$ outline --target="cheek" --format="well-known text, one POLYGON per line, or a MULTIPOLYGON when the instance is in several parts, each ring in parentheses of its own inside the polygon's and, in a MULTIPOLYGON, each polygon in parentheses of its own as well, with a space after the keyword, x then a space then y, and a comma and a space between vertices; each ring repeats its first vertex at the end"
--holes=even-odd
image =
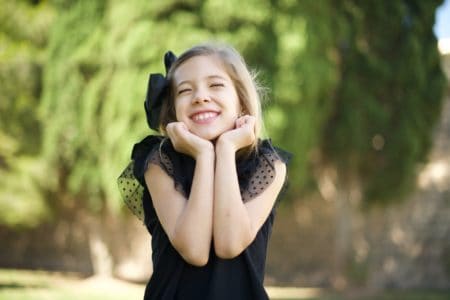
POLYGON ((239 95, 235 89, 235 94, 236 104, 235 102, 236 109, 238 113, 238 114, 242 111, 243 107, 241 103, 242 103, 241 99, 240 99, 239 95))
POLYGON ((235 106, 237 115, 239 116, 243 110, 244 109, 242 105, 241 106, 241 102, 238 97, 236 100, 236 102, 235 106))
POLYGON ((234 108, 237 115, 239 115, 241 111, 241 102, 238 95, 236 91, 233 91, 228 93, 228 97, 226 98, 231 99, 229 98, 233 99, 233 104, 229 104, 231 105, 229 106, 234 108))
POLYGON ((186 109, 183 106, 182 101, 175 101, 174 106, 174 111, 176 119, 179 121, 182 116, 183 116, 183 111, 186 109))

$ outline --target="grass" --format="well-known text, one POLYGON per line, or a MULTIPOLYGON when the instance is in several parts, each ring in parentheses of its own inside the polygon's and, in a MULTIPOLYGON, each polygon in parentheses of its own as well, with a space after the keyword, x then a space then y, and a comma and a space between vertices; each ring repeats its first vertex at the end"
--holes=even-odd
POLYGON ((110 278, 96 277, 82 278, 74 274, 58 273, 39 271, 33 271, 11 270, 0 269, 0 300, 82 300, 80 299, 94 300, 106 299, 113 300, 136 299, 142 299, 145 286, 126 282, 110 278))
MULTIPOLYGON (((40 271, 28 271, 20 270, 0 269, 0 300, 79 300, 83 299, 92 300, 109 299, 107 300, 142 299, 145 286, 126 282, 112 278, 100 277, 81 278, 75 274, 60 273, 40 271)), ((349 293, 344 295, 328 292, 321 289, 311 288, 295 288, 267 287, 267 290, 272 300, 345 300, 349 299, 360 300, 450 300, 450 291, 422 291, 411 290, 405 291, 390 291, 375 295, 349 293)))

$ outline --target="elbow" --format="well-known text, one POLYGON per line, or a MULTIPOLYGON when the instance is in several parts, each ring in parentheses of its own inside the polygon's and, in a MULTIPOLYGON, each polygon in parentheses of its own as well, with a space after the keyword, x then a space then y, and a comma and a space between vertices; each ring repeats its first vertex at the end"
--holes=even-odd
POLYGON ((209 258, 209 247, 201 247, 203 248, 192 246, 194 245, 181 245, 173 244, 173 245, 176 250, 185 261, 190 264, 194 266, 199 267, 205 266, 208 262, 209 258))
POLYGON ((169 238, 172 245, 177 252, 183 259, 186 262, 194 266, 199 267, 205 266, 208 263, 211 245, 211 240, 207 240, 195 239, 190 238, 191 235, 184 235, 180 234, 176 235, 175 234, 170 238, 169 238))
POLYGON ((190 264, 197 267, 202 267, 206 265, 208 263, 209 259, 209 254, 205 255, 204 254, 188 253, 180 253, 180 254, 185 261, 190 264))
POLYGON ((232 259, 238 256, 249 246, 253 239, 247 238, 248 239, 230 241, 220 240, 215 241, 214 244, 214 248, 217 256, 223 259, 232 259))
POLYGON ((219 258, 226 259, 232 259, 240 255, 244 249, 242 248, 233 248, 233 249, 230 247, 215 247, 215 250, 216 254, 219 258))

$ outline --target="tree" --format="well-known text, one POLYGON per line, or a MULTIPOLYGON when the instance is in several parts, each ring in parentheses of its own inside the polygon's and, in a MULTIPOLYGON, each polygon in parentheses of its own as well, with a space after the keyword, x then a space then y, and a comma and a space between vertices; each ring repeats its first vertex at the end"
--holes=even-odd
POLYGON ((0 12, 0 38, 2 46, 0 52, 0 80, 1 84, 0 103, 0 178, 0 224, 11 226, 35 226, 44 220, 49 218, 51 214, 47 206, 44 192, 46 171, 42 160, 37 159, 40 150, 42 134, 41 127, 37 113, 42 89, 42 72, 45 61, 44 52, 47 42, 49 28, 54 18, 54 11, 51 5, 44 3, 11 2, 1 0, 0 4, 2 8, 0 12))
POLYGON ((360 2, 356 1, 341 1, 339 7, 342 13, 339 19, 336 44, 340 59, 340 79, 333 100, 333 107, 321 142, 324 157, 335 165, 343 181, 351 173, 360 178, 365 202, 390 201, 394 197, 399 199, 413 189, 418 164, 425 162, 431 142, 433 128, 440 115, 445 79, 440 68, 440 59, 432 29, 434 22, 434 11, 441 1, 434 1, 426 4, 420 1, 400 1, 387 4, 373 1, 360 2))
POLYGON ((338 217, 336 225, 336 238, 337 268, 339 269, 351 259, 351 211, 361 200, 366 207, 376 204, 388 204, 403 199, 414 190, 418 167, 426 161, 431 142, 434 126, 439 118, 442 104, 445 79, 440 68, 440 59, 432 29, 434 22, 434 11, 441 1, 424 3, 420 1, 401 1, 386 3, 371 1, 337 1, 335 9, 341 12, 334 21, 336 30, 335 48, 339 58, 338 68, 340 75, 332 100, 332 107, 325 123, 319 146, 321 150, 320 171, 322 177, 326 177, 333 183, 335 192, 332 196, 335 200, 338 217))
MULTIPOLYGON (((259 73, 263 82, 272 92, 264 106, 268 133, 276 142, 295 153, 291 168, 289 201, 299 201, 304 194, 319 190, 324 197, 334 197, 342 214, 336 227, 340 231, 342 252, 348 252, 348 202, 352 195, 358 195, 367 203, 388 203, 412 189, 417 165, 426 159, 433 127, 439 117, 444 81, 432 31, 434 11, 440 1, 395 1, 391 3, 353 0, 327 1, 223 1, 213 0, 127 1, 59 1, 1 2, 0 32, 8 47, 7 55, 0 57, 2 92, 0 96, 0 174, 6 178, 0 185, 2 198, 0 204, 12 203, 11 199, 39 199, 35 225, 51 214, 71 214, 78 210, 100 217, 117 214, 122 207, 115 180, 128 161, 133 143, 151 132, 146 126, 143 103, 148 73, 163 71, 162 56, 169 48, 177 54, 195 44, 209 40, 219 40, 232 43, 259 73), (35 187, 30 193, 16 193, 24 180, 35 187)), ((8 218, 2 213, 0 220, 9 224, 26 222, 16 216, 8 218)))

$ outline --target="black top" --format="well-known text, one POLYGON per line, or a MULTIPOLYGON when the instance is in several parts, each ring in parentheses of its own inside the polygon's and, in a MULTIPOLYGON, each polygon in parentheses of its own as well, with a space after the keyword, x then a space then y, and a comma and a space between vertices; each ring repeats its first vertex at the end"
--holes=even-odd
MULTIPOLYGON (((208 263, 202 267, 197 267, 189 264, 181 257, 171 244, 161 225, 152 203, 151 196, 145 184, 144 175, 149 163, 157 164, 174 180, 175 188, 188 198, 192 182, 195 164, 195 160, 188 156, 175 151, 169 139, 159 136, 148 136, 134 146, 132 156, 133 160, 118 179, 123 198, 132 211, 143 220, 149 232, 152 236, 152 247, 153 273, 145 291, 145 299, 181 299, 185 300, 194 299, 268 299, 263 284, 267 246, 275 214, 275 205, 253 241, 240 255, 232 259, 220 259, 216 254, 212 246, 208 263)), ((237 159, 237 172, 243 201, 249 201, 264 190, 273 180, 275 174, 274 163, 276 159, 287 163, 290 158, 290 154, 278 148, 273 147, 268 139, 259 142, 258 149, 245 159, 237 159)))

